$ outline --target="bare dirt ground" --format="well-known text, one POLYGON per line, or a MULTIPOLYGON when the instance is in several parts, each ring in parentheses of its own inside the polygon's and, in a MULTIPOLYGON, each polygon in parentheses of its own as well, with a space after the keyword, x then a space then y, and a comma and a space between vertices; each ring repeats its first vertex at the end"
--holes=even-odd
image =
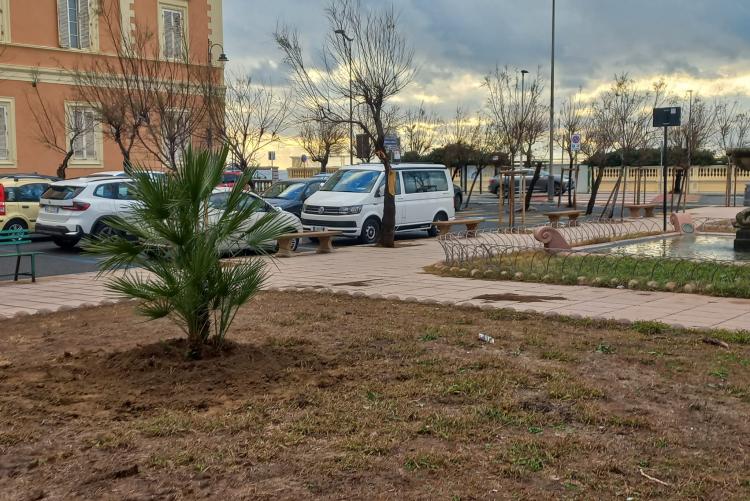
POLYGON ((452 308, 314 294, 263 293, 238 314, 228 351, 198 362, 185 361, 181 332, 166 321, 144 323, 127 304, 4 321, 0 326, 0 499, 507 499, 579 498, 584 499, 747 499, 750 495, 750 349, 748 336, 723 336, 730 348, 704 343, 704 334, 668 331, 657 325, 639 324, 635 329, 576 321, 556 321, 500 311, 452 308), (494 345, 478 341, 480 331, 496 338, 494 345))

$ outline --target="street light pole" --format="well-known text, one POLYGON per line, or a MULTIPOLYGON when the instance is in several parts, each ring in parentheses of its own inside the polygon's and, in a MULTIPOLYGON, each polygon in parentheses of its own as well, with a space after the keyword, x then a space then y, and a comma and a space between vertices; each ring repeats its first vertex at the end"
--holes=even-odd
POLYGON ((548 189, 548 201, 551 202, 554 196, 554 178, 552 170, 553 166, 554 146, 554 97, 555 75, 555 19, 556 1, 552 0, 552 25, 551 48, 551 63, 550 86, 550 114, 549 127, 550 131, 549 140, 549 163, 547 187, 548 189))
MULTIPOLYGON (((525 69, 521 71, 522 80, 521 93, 521 116, 523 121, 525 121, 525 75, 529 72, 525 69)), ((521 145, 521 160, 520 165, 523 166, 523 153, 524 155, 523 146, 523 138, 522 136, 521 145)))
POLYGON ((350 150, 350 165, 354 164, 353 156, 354 150, 353 116, 353 111, 352 72, 353 63, 352 56, 352 43, 354 39, 353 37, 349 37, 343 29, 339 29, 334 31, 335 34, 343 36, 344 41, 348 43, 349 80, 349 128, 350 150))

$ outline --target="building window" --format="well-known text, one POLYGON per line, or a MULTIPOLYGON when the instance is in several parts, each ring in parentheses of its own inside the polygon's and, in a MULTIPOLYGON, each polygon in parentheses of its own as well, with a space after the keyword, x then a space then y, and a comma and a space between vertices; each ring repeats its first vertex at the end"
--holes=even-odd
POLYGON ((160 5, 161 10, 160 21, 161 27, 162 51, 164 59, 181 59, 184 57, 186 44, 186 29, 185 17, 186 9, 171 5, 160 5))
POLYGON ((100 157, 97 138, 97 131, 95 113, 94 109, 81 106, 71 106, 68 111, 68 137, 73 143, 73 153, 72 160, 78 163, 99 163, 100 157))
POLYGON ((15 164, 15 138, 14 115, 14 104, 13 100, 0 98, 0 164, 10 165, 15 164))
POLYGON ((85 49, 91 48, 90 5, 90 0, 57 0, 58 8, 58 20, 59 38, 60 46, 64 48, 85 49))
POLYGON ((0 0, 0 41, 9 42, 10 40, 10 21, 9 0, 0 0))

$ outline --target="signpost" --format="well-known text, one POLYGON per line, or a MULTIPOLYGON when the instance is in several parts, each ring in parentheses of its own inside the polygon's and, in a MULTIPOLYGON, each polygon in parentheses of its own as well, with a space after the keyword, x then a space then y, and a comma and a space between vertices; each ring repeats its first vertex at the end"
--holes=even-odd
POLYGON ((384 146, 386 151, 390 153, 391 157, 394 161, 399 161, 401 156, 400 153, 401 148, 400 143, 400 138, 395 134, 387 134, 384 139, 384 146))
POLYGON ((663 231, 666 232, 667 224, 667 206, 668 184, 668 171, 667 166, 668 162, 667 153, 667 135, 668 127, 681 126, 681 107, 668 107, 666 108, 654 108, 653 113, 653 127, 663 127, 662 171, 663 195, 663 231))
POLYGON ((275 161, 276 157, 276 152, 274 151, 269 151, 268 154, 268 159, 271 163, 271 167, 273 168, 273 162, 275 161))
POLYGON ((571 151, 575 152, 579 152, 581 149, 581 135, 577 133, 575 133, 571 135, 571 151))

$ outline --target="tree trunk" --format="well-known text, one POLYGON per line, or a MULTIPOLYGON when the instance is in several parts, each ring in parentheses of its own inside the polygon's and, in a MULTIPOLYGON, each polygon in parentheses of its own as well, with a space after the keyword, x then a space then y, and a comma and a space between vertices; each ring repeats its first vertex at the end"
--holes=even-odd
POLYGON ((327 168, 328 158, 327 156, 325 157, 320 159, 320 173, 327 173, 327 168))
POLYGON ((73 150, 67 152, 65 156, 59 165, 56 172, 56 176, 62 179, 66 179, 66 173, 69 161, 73 154, 73 150))
POLYGON ((196 324, 193 329, 190 329, 188 335, 188 358, 195 360, 200 359, 202 355, 203 346, 210 337, 211 322, 210 313, 206 305, 197 311, 196 312, 196 324))
POLYGON ((395 227, 396 223, 395 214, 395 207, 396 173, 392 169, 390 160, 387 152, 377 152, 384 165, 386 180, 386 188, 383 195, 384 199, 383 218, 381 228, 380 244, 384 247, 393 248, 395 245, 395 227))
POLYGON ((596 199, 603 177, 605 167, 601 165, 597 167, 597 172, 596 177, 594 183, 592 187, 591 195, 587 206, 586 215, 591 215, 595 206, 596 199))
POLYGON ((528 211, 530 207, 531 202, 534 188, 540 177, 540 173, 542 165, 541 162, 538 162, 535 168, 530 184, 527 188, 527 192, 525 196, 525 210, 528 211))
POLYGON ((464 208, 467 208, 469 204, 476 182, 482 171, 484 167, 485 166, 477 166, 477 168, 474 176, 472 182, 471 187, 467 196, 467 198, 464 204, 464 208))

